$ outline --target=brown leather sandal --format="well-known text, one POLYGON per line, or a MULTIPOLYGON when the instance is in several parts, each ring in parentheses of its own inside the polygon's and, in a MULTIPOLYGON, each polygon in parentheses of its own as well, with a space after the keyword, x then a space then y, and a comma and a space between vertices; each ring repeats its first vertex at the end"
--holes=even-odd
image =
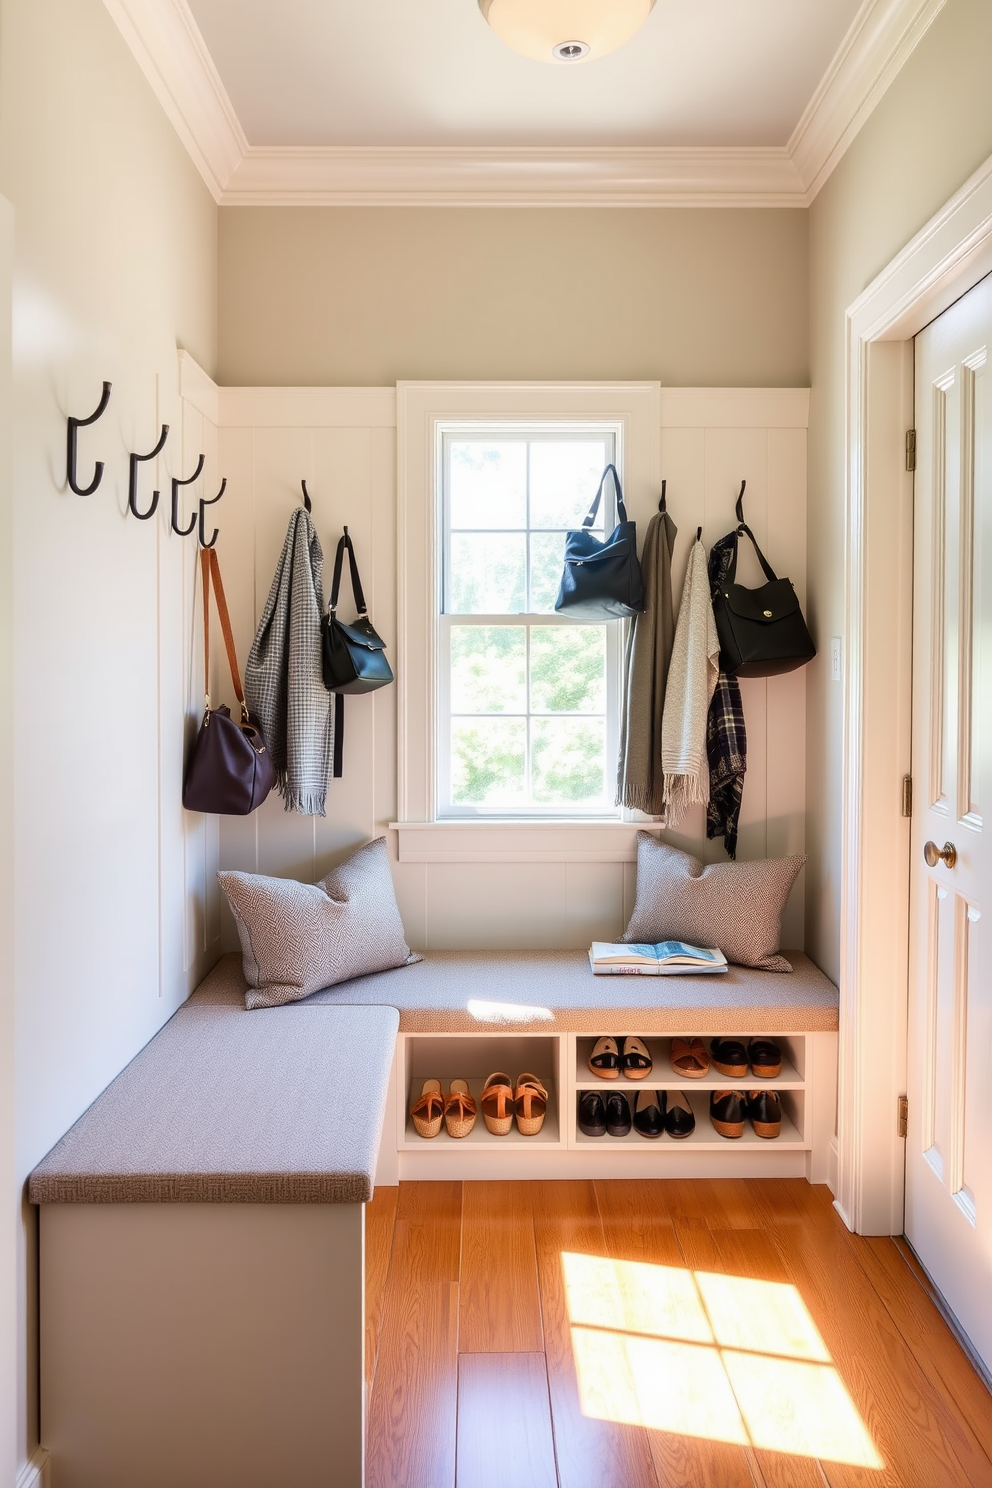
POLYGON ((485 1081, 481 1095, 481 1105, 485 1123, 488 1130, 493 1135, 506 1136, 512 1128, 514 1116, 514 1099, 513 1088, 509 1077, 505 1072, 499 1071, 490 1074, 485 1081))
POLYGON ((710 1060, 706 1052, 701 1038, 695 1037, 688 1039, 673 1037, 670 1054, 670 1061, 672 1069, 681 1076, 695 1079, 705 1077, 710 1069, 710 1060))
POLYGON ((415 1129, 422 1138, 435 1138, 440 1131, 444 1109, 444 1103, 441 1092, 441 1082, 437 1079, 429 1079, 424 1082, 421 1095, 411 1108, 411 1115, 415 1129))
POLYGON ((530 1073, 524 1073, 519 1076, 514 1093, 517 1127, 523 1136, 532 1136, 538 1134, 543 1126, 547 1110, 548 1093, 538 1077, 530 1073))
POLYGON ((444 1103, 444 1121, 448 1135, 453 1138, 464 1138, 470 1133, 476 1123, 477 1109, 475 1101, 470 1093, 468 1083, 462 1079, 453 1079, 450 1084, 450 1092, 444 1103))

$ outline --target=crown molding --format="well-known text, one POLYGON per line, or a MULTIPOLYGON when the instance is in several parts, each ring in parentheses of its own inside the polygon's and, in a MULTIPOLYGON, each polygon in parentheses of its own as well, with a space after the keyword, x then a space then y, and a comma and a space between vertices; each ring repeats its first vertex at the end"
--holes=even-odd
POLYGON ((222 205, 226 185, 249 150, 248 141, 201 34, 185 0, 103 0, 107 8, 215 200, 222 205))
POLYGON ((228 182, 223 197, 224 205, 533 206, 802 206, 802 185, 783 148, 741 150, 650 148, 537 148, 403 147, 325 148, 301 149, 250 148, 228 182))
POLYGON ((103 0, 218 205, 454 206, 805 207, 811 202, 947 0, 865 0, 786 147, 481 148, 463 147, 266 147, 250 146, 186 0, 103 0))
POLYGON ((796 167, 808 202, 813 200, 945 4, 947 0, 865 0, 791 136, 786 150, 796 167))

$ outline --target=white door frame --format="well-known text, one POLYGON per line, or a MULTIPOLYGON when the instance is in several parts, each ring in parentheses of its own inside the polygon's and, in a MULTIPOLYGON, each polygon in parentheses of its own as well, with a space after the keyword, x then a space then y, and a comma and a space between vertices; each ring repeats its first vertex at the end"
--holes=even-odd
POLYGON ((903 436, 912 425, 913 336, 992 270, 992 156, 873 281, 847 312, 848 361, 846 631, 839 1062, 836 1204, 848 1227, 862 1234, 903 1232, 904 1149, 897 1132, 897 1097, 905 1091, 905 1043, 908 1008, 908 825, 901 815, 900 776, 908 767, 912 650, 912 572, 905 534, 912 532, 911 481, 904 473, 903 436))

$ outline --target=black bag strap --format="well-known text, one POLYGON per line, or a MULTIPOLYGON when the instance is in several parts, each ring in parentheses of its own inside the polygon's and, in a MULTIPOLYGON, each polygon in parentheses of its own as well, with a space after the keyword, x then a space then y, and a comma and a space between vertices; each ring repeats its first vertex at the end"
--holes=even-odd
POLYGON ((606 479, 612 473, 616 491, 618 516, 621 523, 628 521, 620 480, 615 466, 611 462, 605 469, 590 509, 583 523, 583 528, 592 528, 598 512, 606 479))
POLYGON ((350 571, 354 600, 360 616, 367 616, 367 608, 360 579, 353 545, 349 535, 347 526, 344 526, 344 534, 337 545, 331 591, 328 609, 331 617, 335 616, 338 603, 342 573, 344 552, 348 551, 350 571))
POLYGON ((745 521, 743 507, 743 500, 747 480, 742 480, 741 487, 736 504, 736 514, 738 521, 738 526, 734 535, 735 539, 733 552, 726 576, 726 583, 735 582, 738 554, 738 545, 736 539, 745 534, 752 543, 760 565, 768 582, 777 582, 777 575, 765 558, 752 531, 745 521))

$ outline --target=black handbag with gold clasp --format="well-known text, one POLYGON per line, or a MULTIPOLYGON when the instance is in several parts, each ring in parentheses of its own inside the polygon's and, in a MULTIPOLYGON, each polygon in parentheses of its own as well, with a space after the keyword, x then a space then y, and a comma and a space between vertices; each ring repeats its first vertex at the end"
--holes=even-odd
POLYGON ((725 579, 713 597, 713 608, 720 644, 720 667, 726 674, 741 677, 767 677, 785 673, 803 666, 815 657, 816 649, 806 625, 794 587, 788 578, 778 578, 761 551, 753 533, 744 520, 743 499, 746 482, 742 482, 736 509, 739 524, 734 535, 734 550, 725 579), (737 542, 742 535, 749 537, 768 582, 755 590, 735 583, 737 563, 737 542))

